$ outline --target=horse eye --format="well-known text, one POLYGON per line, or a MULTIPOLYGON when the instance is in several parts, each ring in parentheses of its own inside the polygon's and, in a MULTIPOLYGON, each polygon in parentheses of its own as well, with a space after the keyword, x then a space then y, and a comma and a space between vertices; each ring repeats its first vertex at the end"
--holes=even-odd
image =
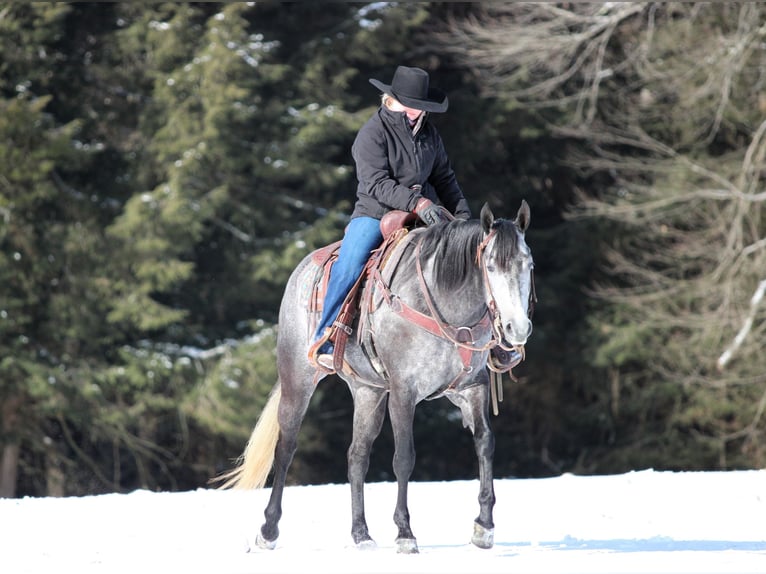
POLYGON ((491 273, 495 271, 496 267, 492 264, 488 264, 486 267, 487 271, 491 273))

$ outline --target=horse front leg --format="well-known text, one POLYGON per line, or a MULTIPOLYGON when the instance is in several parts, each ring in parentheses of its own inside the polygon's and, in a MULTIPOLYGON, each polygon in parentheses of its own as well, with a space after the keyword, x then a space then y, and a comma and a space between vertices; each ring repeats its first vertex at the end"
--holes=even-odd
POLYGON ((415 463, 415 452, 413 430, 413 426, 415 407, 415 399, 410 392, 397 392, 392 390, 389 402, 389 412, 394 438, 394 449, 393 468, 397 481, 397 501, 394 516, 394 521, 398 528, 398 534, 396 540, 397 552, 409 554, 418 553, 417 543, 410 526, 410 517, 408 507, 408 485, 415 463))
POLYGON ((480 507, 480 512, 474 523, 474 531, 471 542, 479 548, 487 549, 492 548, 494 541, 494 533, 493 510, 496 501, 493 483, 493 462, 495 443, 494 435, 489 423, 485 408, 482 418, 478 420, 474 434, 474 442, 479 464, 479 478, 480 488, 478 500, 480 507))
POLYGON ((352 390, 354 402, 354 411, 352 441, 348 451, 348 476, 352 498, 352 538, 356 546, 360 548, 371 548, 376 546, 369 533, 365 515, 364 500, 364 485, 369 466, 370 455, 373 443, 380 433, 385 416, 387 393, 382 389, 366 386, 362 386, 352 390))
POLYGON ((480 510, 478 517, 474 520, 474 529, 471 541, 476 546, 483 549, 490 549, 494 544, 494 533, 493 510, 496 501, 493 483, 493 464, 495 445, 494 433, 491 428, 489 418, 489 401, 488 384, 478 384, 461 391, 458 395, 449 397, 452 402, 460 407, 463 417, 463 423, 472 431, 479 468, 479 495, 478 499, 480 510))

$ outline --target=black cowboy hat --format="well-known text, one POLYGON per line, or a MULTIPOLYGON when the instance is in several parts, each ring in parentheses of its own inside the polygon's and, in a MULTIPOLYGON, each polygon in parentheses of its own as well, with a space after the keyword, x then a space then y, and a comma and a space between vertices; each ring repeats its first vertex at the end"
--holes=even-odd
POLYGON ((392 96, 405 106, 429 112, 445 112, 448 107, 448 99, 446 93, 436 88, 429 88, 429 76, 427 72, 419 68, 414 67, 398 66, 394 74, 391 85, 387 85, 375 79, 368 80, 379 90, 392 96))

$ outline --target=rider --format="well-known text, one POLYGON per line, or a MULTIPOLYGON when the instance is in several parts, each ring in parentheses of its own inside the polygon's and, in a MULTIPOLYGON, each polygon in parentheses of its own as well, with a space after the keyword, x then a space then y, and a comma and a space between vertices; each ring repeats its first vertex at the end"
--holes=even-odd
POLYGON ((309 351, 309 359, 330 371, 332 366, 333 343, 328 340, 331 328, 349 291, 360 275, 370 254, 383 240, 378 223, 384 214, 392 210, 414 212, 428 226, 443 220, 441 204, 457 218, 468 219, 472 213, 457 181, 438 131, 428 120, 428 113, 446 112, 448 105, 447 95, 441 90, 429 87, 429 74, 421 68, 398 66, 389 86, 375 79, 368 80, 382 92, 382 104, 360 130, 352 147, 358 181, 357 200, 344 236, 337 259, 332 268, 325 296, 323 313, 309 351))

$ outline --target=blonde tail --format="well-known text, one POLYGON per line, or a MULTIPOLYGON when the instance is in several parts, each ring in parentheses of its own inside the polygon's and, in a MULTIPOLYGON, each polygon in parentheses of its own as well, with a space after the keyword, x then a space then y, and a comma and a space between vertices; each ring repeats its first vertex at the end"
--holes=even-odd
POLYGON ((262 488, 265 484, 273 464, 276 445, 279 434, 278 410, 281 394, 281 385, 277 384, 271 394, 254 428, 243 453, 239 458, 237 467, 218 477, 215 481, 222 481, 221 489, 235 488, 240 489, 253 489, 262 488))

